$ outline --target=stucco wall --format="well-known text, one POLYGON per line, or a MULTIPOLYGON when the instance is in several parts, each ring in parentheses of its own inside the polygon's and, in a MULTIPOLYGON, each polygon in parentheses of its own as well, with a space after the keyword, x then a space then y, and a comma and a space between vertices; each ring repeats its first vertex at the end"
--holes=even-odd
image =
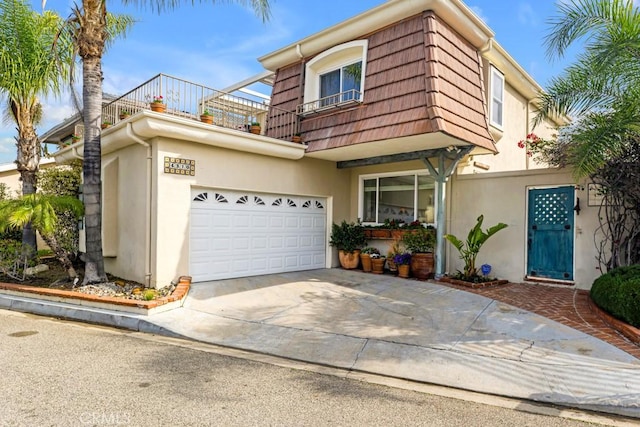
MULTIPOLYGON (((481 173, 491 173, 520 170, 537 169, 546 169, 545 165, 539 164, 526 154, 526 150, 518 147, 517 143, 532 132, 543 138, 551 138, 553 134, 557 133, 556 129, 557 125, 547 120, 534 127, 533 120, 537 114, 533 104, 528 101, 516 88, 507 81, 510 76, 505 75, 503 114, 503 128, 499 130, 490 126, 499 154, 490 154, 474 155, 458 168, 458 173, 462 174, 481 173), (488 169, 482 167, 474 166, 474 162, 488 166, 488 169)), ((483 63, 483 76, 486 89, 488 88, 490 63, 486 59, 483 63)), ((491 104, 487 98, 487 107, 491 104)), ((485 96, 489 95, 485 91, 485 96)))
MULTIPOLYGON (((477 260, 478 266, 487 263, 493 267, 492 275, 520 283, 524 279, 526 267, 527 217, 527 188, 576 184, 567 171, 547 170, 534 170, 509 173, 479 174, 453 177, 449 185, 448 224, 447 232, 464 239, 480 214, 485 214, 483 230, 500 222, 508 223, 508 228, 501 231, 488 240, 481 250, 477 260)), ((594 232, 597 227, 597 207, 587 206, 587 189, 583 182, 576 187, 576 197, 580 198, 581 212, 575 218, 575 282, 578 288, 589 289, 594 279, 601 275, 595 258, 597 254, 594 243, 594 232)), ((447 272, 454 272, 463 268, 463 262, 459 260, 457 251, 447 244, 447 272)))
MULTIPOLYGON (((111 200, 103 198, 103 216, 116 215, 113 221, 103 221, 103 235, 116 235, 102 241, 115 242, 116 246, 115 251, 105 247, 105 255, 105 269, 110 273, 120 277, 145 283, 145 240, 147 223, 146 206, 147 201, 146 192, 147 187, 146 168, 146 149, 141 145, 136 144, 103 156, 102 162, 103 169, 113 162, 117 162, 117 191, 118 199, 115 205, 115 212, 111 211, 114 207, 111 200), (115 231, 108 226, 116 223, 115 231)), ((116 185, 106 175, 103 183, 104 187, 116 185)), ((104 196, 110 192, 102 191, 104 196)))
POLYGON ((259 192, 328 197, 328 230, 329 234, 331 222, 349 218, 351 205, 348 182, 349 172, 336 170, 335 163, 311 159, 288 160, 213 147, 201 144, 184 142, 165 138, 155 138, 153 142, 153 210, 156 221, 153 225, 152 251, 155 255, 152 260, 153 270, 152 284, 164 285, 182 275, 189 274, 189 224, 191 200, 191 188, 196 187, 232 189, 259 192), (196 160, 196 173, 195 177, 166 174, 162 171, 164 156, 177 157, 196 160))
MULTIPOLYGON (((21 194, 22 188, 22 184, 20 180, 20 176, 16 168, 16 165, 12 163, 0 165, 0 183, 3 183, 7 185, 12 196, 16 196, 21 194)), ((51 159, 46 159, 41 162, 39 168, 43 169, 51 167, 56 166, 55 162, 51 159)))
POLYGON ((7 171, 0 171, 0 183, 3 183, 7 185, 10 195, 15 195, 21 191, 22 186, 21 185, 19 173, 14 169, 7 171))

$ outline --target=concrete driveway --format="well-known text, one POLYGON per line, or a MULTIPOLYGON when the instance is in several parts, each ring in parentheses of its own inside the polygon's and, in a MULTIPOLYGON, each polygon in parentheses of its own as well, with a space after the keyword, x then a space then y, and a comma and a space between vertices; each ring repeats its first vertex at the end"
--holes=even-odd
POLYGON ((640 361, 611 345, 551 320, 481 296, 436 284, 336 269, 330 269, 193 284, 183 308, 151 316, 148 320, 159 330, 206 342, 325 365, 484 392, 640 417, 640 361))

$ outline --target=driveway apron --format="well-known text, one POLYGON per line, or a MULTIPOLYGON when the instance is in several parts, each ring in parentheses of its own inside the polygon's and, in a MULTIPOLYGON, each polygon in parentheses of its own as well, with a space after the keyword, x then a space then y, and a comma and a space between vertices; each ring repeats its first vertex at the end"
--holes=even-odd
POLYGON ((640 417, 640 360, 603 341, 546 318, 482 296, 432 283, 337 269, 318 270, 193 284, 183 308, 151 316, 148 320, 161 329, 200 341, 335 367, 443 385, 470 390, 640 417))

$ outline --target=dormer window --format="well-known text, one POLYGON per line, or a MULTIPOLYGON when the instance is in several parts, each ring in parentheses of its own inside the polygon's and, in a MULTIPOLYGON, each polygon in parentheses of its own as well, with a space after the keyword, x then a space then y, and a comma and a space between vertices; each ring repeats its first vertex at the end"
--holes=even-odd
POLYGON ((335 70, 319 75, 320 83, 320 92, 319 96, 320 106, 322 107, 351 100, 360 100, 362 61, 344 66, 335 70))
POLYGON ((364 80, 366 64, 366 54, 368 44, 366 40, 358 40, 336 46, 316 56, 306 63, 304 103, 298 107, 298 114, 310 114, 328 109, 361 102, 364 97, 364 80))

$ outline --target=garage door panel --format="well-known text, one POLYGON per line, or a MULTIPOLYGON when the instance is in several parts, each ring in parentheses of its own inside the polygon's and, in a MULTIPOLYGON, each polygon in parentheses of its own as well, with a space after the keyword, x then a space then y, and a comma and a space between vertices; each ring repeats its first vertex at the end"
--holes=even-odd
POLYGON ((237 251, 248 251, 250 248, 251 240, 249 237, 239 236, 234 237, 236 238, 231 239, 232 244, 230 246, 232 250, 237 251))
POLYGON ((286 228, 289 229, 293 229, 298 230, 299 228, 299 221, 297 217, 289 216, 287 216, 285 220, 286 222, 286 228))
POLYGON ((226 212, 220 212, 215 215, 211 215, 210 212, 204 211, 203 214, 207 215, 210 219, 211 226, 216 227, 214 228, 219 228, 223 227, 224 228, 231 227, 233 223, 233 216, 226 212))
POLYGON ((252 227, 256 227, 263 228, 268 226, 269 224, 269 218, 267 215, 263 214, 253 214, 252 219, 252 227))
POLYGON ((282 214, 276 213, 278 214, 272 214, 269 218, 269 226, 273 228, 277 228, 279 229, 284 228, 284 217, 282 214))
POLYGON ((326 223, 325 201, 321 199, 235 192, 222 190, 202 190, 193 193, 190 232, 190 273, 195 281, 212 280, 320 268, 325 267, 326 223))
POLYGON ((281 236, 269 236, 269 249, 272 250, 280 250, 284 248, 284 238, 281 236))

